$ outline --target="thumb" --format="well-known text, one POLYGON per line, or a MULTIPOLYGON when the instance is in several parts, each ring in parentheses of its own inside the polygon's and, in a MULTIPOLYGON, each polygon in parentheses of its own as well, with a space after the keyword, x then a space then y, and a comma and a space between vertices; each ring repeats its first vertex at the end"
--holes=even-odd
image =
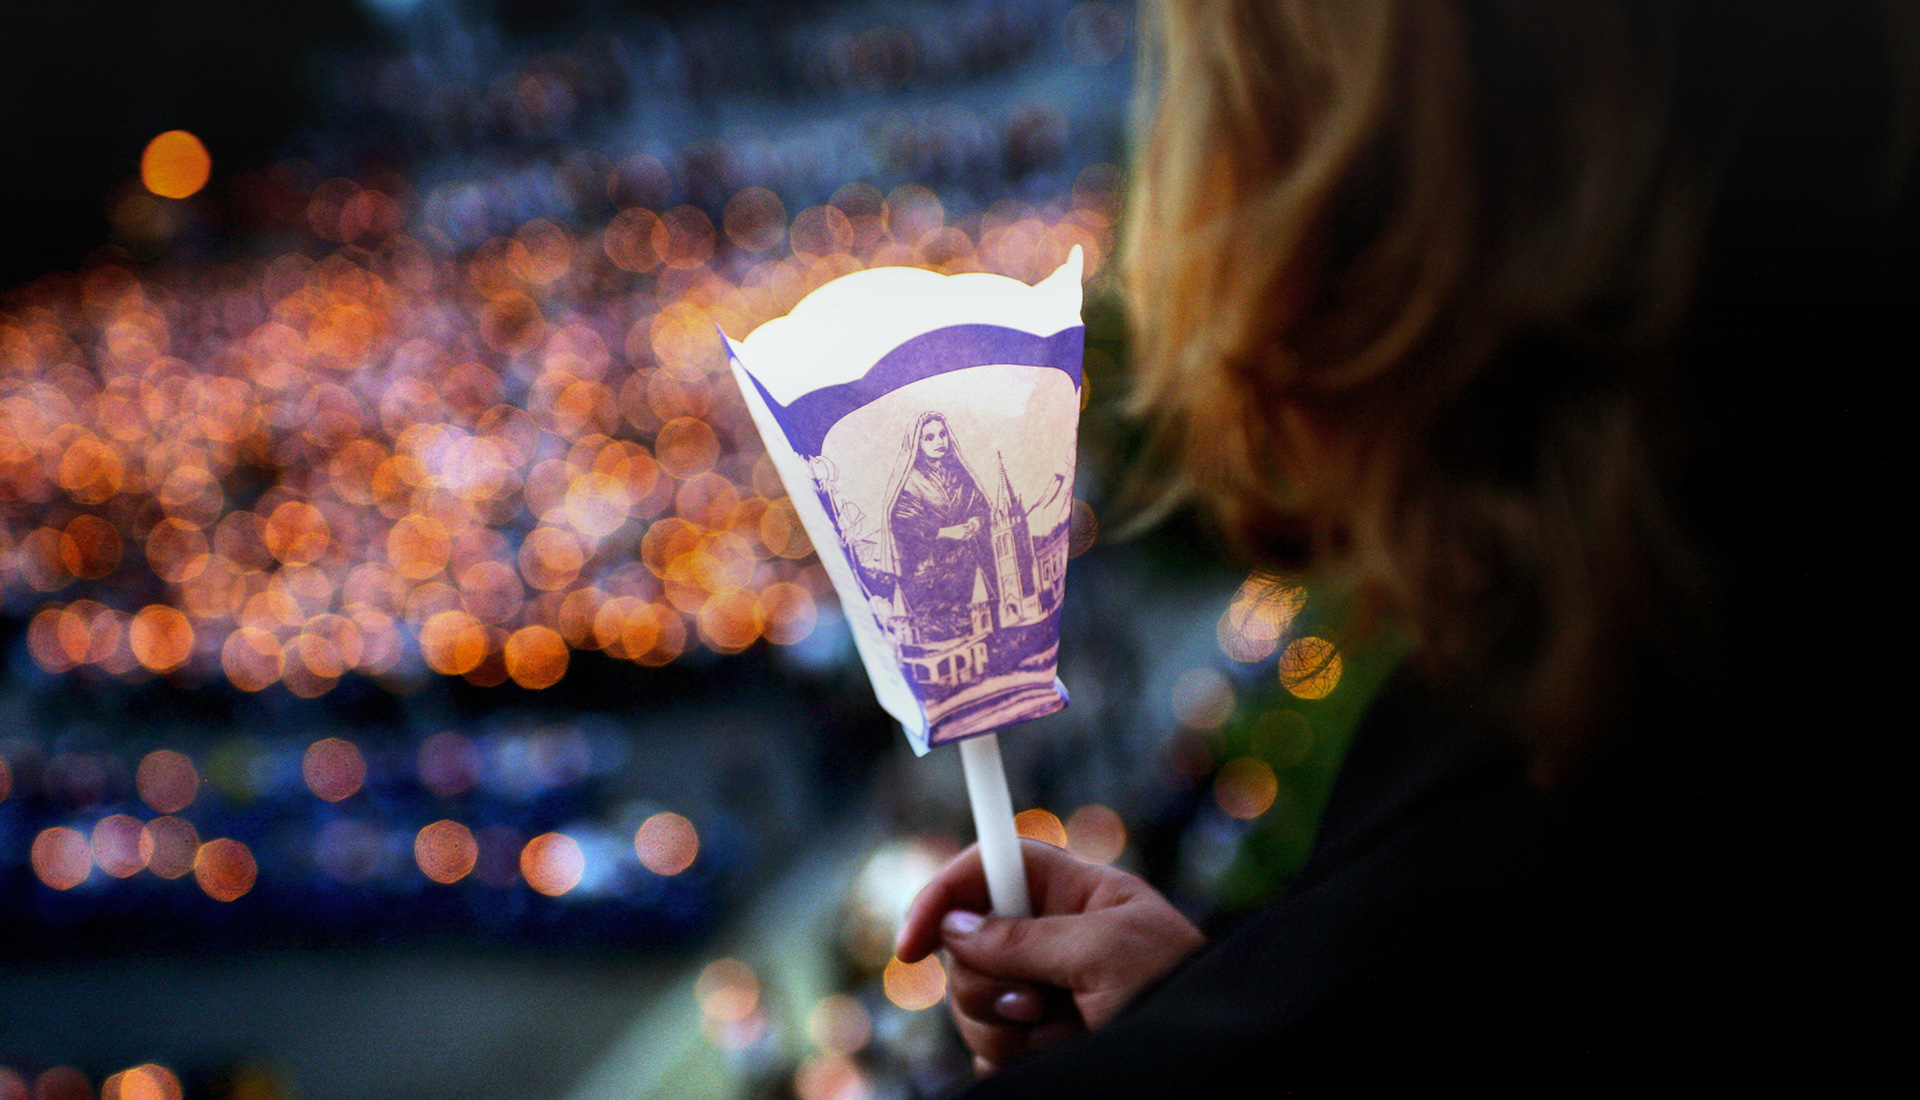
POLYGON ((1027 918, 998 918, 956 908, 945 915, 941 925, 942 942, 955 961, 987 976, 1078 989, 1081 978, 1096 959, 1100 938, 1086 915, 1027 918))

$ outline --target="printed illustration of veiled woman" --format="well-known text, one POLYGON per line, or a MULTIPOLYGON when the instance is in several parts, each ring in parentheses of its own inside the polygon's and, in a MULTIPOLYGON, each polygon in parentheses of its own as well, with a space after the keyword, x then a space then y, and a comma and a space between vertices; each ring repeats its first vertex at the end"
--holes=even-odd
POLYGON ((930 411, 919 416, 902 446, 901 461, 888 487, 888 531, 905 602, 920 645, 967 636, 973 631, 971 613, 977 586, 983 582, 990 601, 997 589, 993 566, 989 504, 955 443, 944 415, 930 411))

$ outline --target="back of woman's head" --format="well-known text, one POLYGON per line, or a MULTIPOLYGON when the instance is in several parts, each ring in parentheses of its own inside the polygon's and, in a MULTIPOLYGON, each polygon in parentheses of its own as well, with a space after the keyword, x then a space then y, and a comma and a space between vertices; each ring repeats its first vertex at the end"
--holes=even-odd
MULTIPOLYGON (((1137 398, 1193 488, 1245 550, 1270 566, 1320 566, 1404 620, 1430 677, 1461 695, 1492 727, 1525 738, 1543 777, 1564 772, 1648 680, 1699 664, 1729 624, 1721 609, 1742 574, 1727 471, 1726 445, 1767 432, 1780 402, 1728 396, 1790 389, 1794 348, 1886 324, 1858 294, 1802 295, 1822 272, 1865 287, 1893 262, 1883 242, 1910 234, 1907 163, 1915 125, 1915 13, 1894 3, 1534 3, 1527 0, 1165 0, 1148 22, 1157 41, 1156 104, 1139 152, 1126 258, 1139 364, 1137 398), (1784 294, 1805 314, 1773 314, 1784 294)), ((1750 476, 1795 476, 1787 460, 1750 476)))

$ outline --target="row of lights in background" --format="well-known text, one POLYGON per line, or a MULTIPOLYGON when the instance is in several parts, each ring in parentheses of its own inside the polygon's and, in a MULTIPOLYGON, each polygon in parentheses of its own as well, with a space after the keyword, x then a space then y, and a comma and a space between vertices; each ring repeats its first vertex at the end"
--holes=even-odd
POLYGON ((171 1068, 155 1063, 145 1063, 114 1073, 102 1081, 97 1095, 88 1074, 73 1066, 53 1066, 29 1078, 8 1067, 0 1066, 0 1100, 96 1100, 152 1100, 183 1100, 185 1093, 179 1077, 171 1068))
MULTIPOLYGON (((615 734, 591 735, 572 724, 555 723, 530 732, 486 734, 477 739, 452 729, 429 735, 412 753, 385 751, 376 756, 380 770, 371 772, 367 754, 353 741, 337 736, 318 738, 302 749, 237 737, 213 748, 204 771, 187 753, 161 748, 144 754, 132 772, 131 793, 157 814, 177 814, 198 802, 206 789, 236 804, 285 795, 302 788, 325 803, 340 803, 363 791, 372 779, 383 784, 414 783, 437 799, 451 800, 479 792, 518 801, 617 770, 626 746, 615 734)), ((59 752, 47 760, 31 742, 0 740, 0 803, 11 797, 35 797, 83 811, 114 801, 128 793, 125 759, 117 752, 59 752)))
MULTIPOLYGON (((56 890, 71 890, 87 882, 96 869, 109 879, 127 879, 146 871, 169 881, 191 875, 210 898, 231 902, 251 891, 259 871, 252 848, 236 838, 203 839, 196 825, 180 815, 199 800, 204 781, 191 756, 162 748, 143 755, 134 773, 134 791, 154 816, 147 820, 122 812, 105 814, 88 827, 71 824, 43 828, 30 843, 30 864, 39 881, 56 890)), ((525 840, 510 826, 494 824, 475 829, 450 818, 423 825, 413 836, 412 855, 419 872, 430 881, 450 885, 474 875, 487 886, 504 887, 521 881, 542 894, 559 897, 579 885, 587 871, 588 853, 573 836, 553 830, 525 840)), ((552 784, 578 781, 593 770, 590 745, 566 737, 494 738, 484 748, 462 734, 445 730, 424 740, 416 755, 418 784, 439 799, 458 799, 491 778, 514 776, 509 792, 529 796, 552 784)), ((16 790, 15 769, 0 752, 0 803, 18 795, 86 807, 108 801, 116 757, 62 755, 37 771, 35 790, 16 790)), ((308 793, 325 803, 343 803, 361 792, 368 782, 368 761, 358 746, 342 737, 316 739, 300 754, 298 773, 308 793)), ((686 816, 662 809, 646 815, 633 832, 632 847, 640 865, 658 876, 675 876, 692 866, 701 846, 697 829, 686 816)), ((272 769, 272 754, 221 761, 225 781, 215 785, 229 802, 245 803, 263 795, 261 768, 272 769)), ((325 851, 341 827, 358 825, 343 818, 322 829, 315 842, 318 862, 329 863, 325 851)))
MULTIPOLYGON (((171 816, 144 821, 117 813, 98 820, 90 831, 68 826, 44 828, 31 842, 30 864, 39 881, 56 890, 71 890, 87 882, 95 868, 114 879, 126 879, 145 871, 171 881, 192 874, 201 889, 215 901, 233 902, 252 890, 259 870, 250 847, 237 839, 219 838, 202 841, 193 823, 171 816)), ((502 888, 520 881, 541 894, 557 898, 578 886, 587 870, 587 855, 579 842, 563 832, 546 832, 519 845, 518 833, 506 826, 488 826, 477 833, 461 822, 445 819, 423 826, 413 838, 413 857, 420 873, 431 882, 452 886, 476 872, 484 884, 502 888), (481 865, 488 848, 498 854, 481 865)), ((675 876, 691 867, 699 851, 699 833, 686 817, 665 810, 648 817, 634 833, 633 848, 640 865, 656 875, 675 876)))
MULTIPOLYGON (((748 187, 731 198, 717 227, 700 208, 626 209, 605 226, 578 233, 539 219, 455 258, 383 222, 317 262, 300 253, 148 277, 108 263, 30 287, 0 316, 0 485, 17 507, 0 530, 0 587, 10 594, 80 592, 37 608, 26 636, 32 660, 50 673, 89 669, 120 677, 223 678, 236 689, 320 696, 355 671, 397 685, 428 672, 539 690, 564 677, 572 650, 592 649, 644 665, 670 664, 695 646, 732 654, 760 641, 793 646, 810 636, 831 590, 726 372, 714 326, 741 336, 829 279, 864 267, 900 264, 1038 278, 1080 245, 1093 278, 1111 250, 1119 173, 1095 164, 1055 207, 1008 202, 954 224, 930 190, 852 185, 790 218, 773 192, 748 187)), ((314 214, 348 207, 325 185, 310 199, 314 214)), ((155 190, 188 186, 155 173, 155 190)))

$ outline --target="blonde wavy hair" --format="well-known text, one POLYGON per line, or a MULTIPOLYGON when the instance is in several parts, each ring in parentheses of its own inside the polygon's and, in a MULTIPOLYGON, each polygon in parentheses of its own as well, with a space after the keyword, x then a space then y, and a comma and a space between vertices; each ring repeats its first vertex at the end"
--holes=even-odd
MULTIPOLYGON (((1268 566, 1320 568, 1403 620, 1433 681, 1458 689, 1492 728, 1523 737, 1544 780, 1574 764, 1647 660, 1684 662, 1700 641, 1712 576, 1672 501, 1671 475, 1687 426, 1674 423, 1677 340, 1690 315, 1717 201, 1754 94, 1782 72, 1775 56, 1791 22, 1721 4, 1504 0, 1163 0, 1146 16, 1148 101, 1134 172, 1123 257, 1137 366, 1135 400, 1188 493, 1208 503, 1243 549, 1268 566)), ((1912 11, 1890 3, 1883 14, 1913 57, 1912 11)))

